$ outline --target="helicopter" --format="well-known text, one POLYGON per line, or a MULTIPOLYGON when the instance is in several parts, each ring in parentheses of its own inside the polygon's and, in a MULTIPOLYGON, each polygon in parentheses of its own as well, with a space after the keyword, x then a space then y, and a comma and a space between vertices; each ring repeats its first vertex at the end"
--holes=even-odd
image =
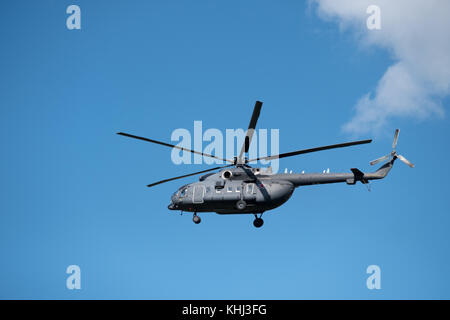
POLYGON ((219 214, 252 214, 255 218, 252 224, 259 229, 264 223, 262 216, 264 212, 277 208, 289 200, 297 187, 321 184, 340 183, 354 185, 358 182, 368 184, 370 180, 377 180, 385 178, 393 166, 394 162, 398 159, 412 168, 414 165, 404 157, 396 152, 397 143, 400 130, 396 129, 391 153, 370 162, 370 166, 387 161, 374 172, 365 173, 356 168, 351 168, 349 173, 330 173, 329 171, 321 173, 291 173, 272 174, 270 170, 262 170, 263 168, 252 167, 248 164, 257 161, 279 159, 304 154, 327 150, 371 143, 372 140, 361 140, 306 149, 250 159, 245 156, 249 151, 250 146, 263 103, 257 100, 239 155, 231 159, 223 159, 217 156, 189 149, 179 146, 122 132, 116 134, 126 137, 145 141, 224 161, 230 164, 162 180, 146 186, 151 187, 164 183, 200 174, 199 181, 183 185, 173 193, 168 209, 178 211, 193 212, 193 223, 198 224, 202 221, 198 213, 213 212, 219 214))

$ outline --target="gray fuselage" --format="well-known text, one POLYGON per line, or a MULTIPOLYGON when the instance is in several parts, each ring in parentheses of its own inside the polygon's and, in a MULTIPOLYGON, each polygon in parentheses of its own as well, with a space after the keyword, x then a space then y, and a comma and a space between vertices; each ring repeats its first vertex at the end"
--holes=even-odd
POLYGON ((185 185, 180 188, 172 195, 169 209, 191 212, 215 212, 221 214, 248 213, 261 213, 278 207, 287 201, 292 195, 296 187, 307 185, 345 182, 351 185, 359 181, 366 184, 368 180, 384 178, 392 167, 393 161, 386 164, 373 173, 363 173, 356 169, 348 173, 274 174, 262 173, 259 168, 238 167, 226 169, 200 177, 198 182, 185 185), (243 209, 237 205, 239 201, 246 203, 243 209))

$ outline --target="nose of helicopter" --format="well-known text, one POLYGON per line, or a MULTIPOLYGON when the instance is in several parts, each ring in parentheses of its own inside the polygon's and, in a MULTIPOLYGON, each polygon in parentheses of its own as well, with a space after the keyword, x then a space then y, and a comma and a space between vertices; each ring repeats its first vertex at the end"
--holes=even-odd
POLYGON ((168 205, 168 209, 171 210, 179 210, 180 199, 179 198, 175 192, 170 199, 170 204, 168 205))

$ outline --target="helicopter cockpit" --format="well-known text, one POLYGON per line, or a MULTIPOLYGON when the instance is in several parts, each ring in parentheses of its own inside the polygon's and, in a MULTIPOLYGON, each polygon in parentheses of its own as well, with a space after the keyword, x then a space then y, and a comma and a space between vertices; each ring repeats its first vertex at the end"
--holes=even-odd
POLYGON ((188 188, 189 185, 182 185, 177 191, 173 193, 172 198, 178 198, 180 199, 185 197, 186 196, 186 192, 188 188))
POLYGON ((168 208, 172 210, 176 210, 181 202, 182 202, 182 199, 186 197, 188 188, 189 188, 189 185, 183 185, 183 186, 173 193, 171 197, 171 202, 168 207, 168 208))

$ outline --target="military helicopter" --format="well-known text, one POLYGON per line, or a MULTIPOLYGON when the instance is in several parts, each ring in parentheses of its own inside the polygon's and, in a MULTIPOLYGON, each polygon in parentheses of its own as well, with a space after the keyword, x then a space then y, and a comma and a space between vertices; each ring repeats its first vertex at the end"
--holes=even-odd
POLYGON ((371 166, 387 160, 379 169, 371 173, 365 173, 356 168, 352 168, 349 173, 289 173, 275 174, 248 165, 254 161, 278 159, 314 152, 371 143, 373 140, 361 140, 300 150, 252 159, 248 159, 245 155, 249 149, 262 106, 262 102, 256 101, 248 129, 239 155, 233 159, 223 159, 214 155, 188 149, 175 145, 122 132, 116 133, 127 137, 141 140, 224 161, 230 164, 159 181, 148 185, 149 188, 167 182, 200 174, 207 173, 199 177, 199 181, 181 186, 172 196, 168 209, 189 212, 193 212, 193 223, 198 224, 202 221, 198 213, 203 212, 214 212, 218 214, 253 214, 255 218, 253 223, 256 228, 260 228, 264 223, 262 216, 264 212, 277 208, 289 200, 296 188, 302 186, 344 182, 351 186, 359 182, 366 185, 371 180, 383 179, 389 172, 397 159, 411 167, 415 166, 401 155, 397 154, 396 149, 399 133, 398 128, 395 132, 391 153, 387 155, 370 162, 371 166), (215 173, 211 171, 221 170, 215 173))

